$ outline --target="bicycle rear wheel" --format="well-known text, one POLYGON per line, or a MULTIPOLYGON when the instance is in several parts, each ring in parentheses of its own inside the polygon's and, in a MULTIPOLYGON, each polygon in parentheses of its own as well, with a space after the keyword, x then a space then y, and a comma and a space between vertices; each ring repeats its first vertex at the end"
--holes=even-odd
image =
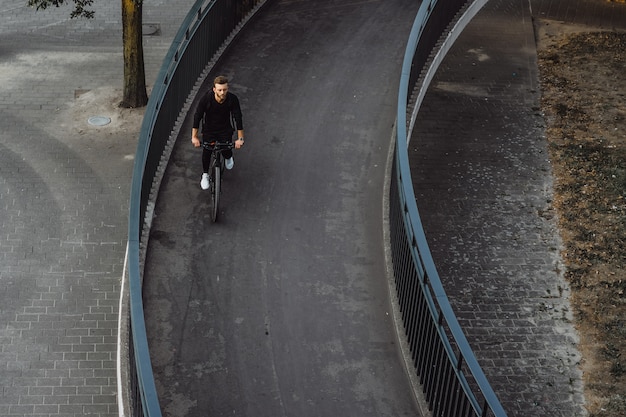
POLYGON ((218 163, 213 166, 212 175, 213 183, 211 189, 211 198, 212 202, 211 213, 211 218, 213 222, 217 221, 219 209, 219 204, 221 180, 221 171, 218 163))

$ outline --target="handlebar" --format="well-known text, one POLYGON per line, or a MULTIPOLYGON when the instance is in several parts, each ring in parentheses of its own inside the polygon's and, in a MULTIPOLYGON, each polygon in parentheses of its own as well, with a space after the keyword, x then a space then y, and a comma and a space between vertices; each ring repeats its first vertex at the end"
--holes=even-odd
POLYGON ((208 150, 215 150, 220 151, 233 149, 234 145, 232 141, 225 142, 213 141, 207 142, 203 141, 202 143, 202 147, 208 150))

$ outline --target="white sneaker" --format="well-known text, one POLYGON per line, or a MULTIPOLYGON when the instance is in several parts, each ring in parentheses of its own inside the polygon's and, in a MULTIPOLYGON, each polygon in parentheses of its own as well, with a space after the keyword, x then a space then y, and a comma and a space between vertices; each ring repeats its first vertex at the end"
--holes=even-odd
POLYGON ((203 190, 207 190, 210 186, 208 173, 203 173, 202 175, 201 184, 200 182, 201 187, 203 190))
POLYGON ((225 160, 225 166, 228 170, 232 169, 234 165, 234 161, 233 157, 232 157, 225 160))

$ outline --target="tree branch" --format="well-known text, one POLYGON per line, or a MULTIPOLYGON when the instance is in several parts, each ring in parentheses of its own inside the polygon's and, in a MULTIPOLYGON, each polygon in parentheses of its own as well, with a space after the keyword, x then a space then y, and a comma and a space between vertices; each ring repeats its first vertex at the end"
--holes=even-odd
MULTIPOLYGON (((95 14, 95 11, 86 9, 86 7, 91 6, 94 0, 70 0, 74 2, 75 7, 73 11, 71 12, 70 17, 71 18, 83 17, 89 19, 93 18, 95 14)), ((38 10, 45 10, 49 6, 54 6, 59 7, 64 4, 67 0, 28 0, 28 7, 34 7, 38 10)))

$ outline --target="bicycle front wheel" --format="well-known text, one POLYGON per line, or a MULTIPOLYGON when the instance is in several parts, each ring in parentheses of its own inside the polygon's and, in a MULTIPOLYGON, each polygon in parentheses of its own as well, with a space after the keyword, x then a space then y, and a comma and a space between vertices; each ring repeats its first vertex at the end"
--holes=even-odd
POLYGON ((219 207, 220 190, 221 182, 221 172, 219 164, 215 164, 213 171, 213 186, 211 189, 212 204, 211 211, 211 218, 213 222, 216 222, 218 217, 219 207))

